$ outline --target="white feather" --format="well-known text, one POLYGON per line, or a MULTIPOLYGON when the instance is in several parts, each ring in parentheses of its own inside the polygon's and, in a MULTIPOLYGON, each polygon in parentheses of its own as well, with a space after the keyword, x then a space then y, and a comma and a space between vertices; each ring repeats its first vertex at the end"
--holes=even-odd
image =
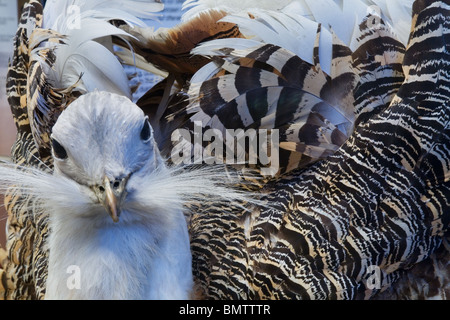
MULTIPOLYGON (((72 180, 62 177, 55 177, 50 173, 31 167, 21 167, 14 164, 2 161, 0 164, 0 189, 2 193, 9 189, 15 189, 19 190, 24 194, 29 195, 38 200, 37 204, 43 208, 49 207, 52 208, 55 204, 62 209, 73 208, 80 211, 86 209, 90 203, 89 197, 86 197, 80 192, 79 185, 72 180), (67 197, 68 194, 77 194, 81 195, 77 197, 67 197)), ((33 209, 28 212, 33 213, 33 209)))
POLYGON ((59 31, 69 25, 65 23, 71 18, 76 18, 76 14, 86 15, 96 17, 104 20, 119 19, 130 22, 134 24, 145 26, 145 23, 135 17, 144 18, 156 18, 159 16, 154 13, 162 11, 164 7, 163 3, 153 0, 88 0, 47 0, 44 10, 44 22, 43 27, 47 29, 51 29, 59 31))
MULTIPOLYGON (((228 16, 222 19, 222 21, 238 24, 240 30, 247 38, 260 41, 267 43, 276 44, 287 49, 293 48, 293 47, 297 48, 296 42, 299 40, 302 41, 302 34, 304 30, 303 25, 296 20, 296 18, 288 15, 275 12, 269 12, 257 9, 251 11, 251 13, 258 18, 256 19, 249 19, 247 15, 238 15, 228 16)), ((317 31, 317 24, 315 24, 315 31, 317 31)))
POLYGON ((238 13, 245 9, 252 8, 257 8, 271 10, 280 10, 293 0, 280 0, 276 1, 270 0, 225 0, 227 1, 219 0, 188 0, 183 3, 182 10, 189 10, 184 13, 182 17, 182 21, 186 21, 196 17, 202 12, 212 9, 225 11, 229 13, 238 13))
POLYGON ((186 11, 183 16, 183 22, 195 17, 202 12, 213 9, 222 10, 227 12, 231 15, 239 14, 243 15, 248 12, 252 13, 256 9, 262 9, 277 12, 281 12, 292 15, 298 15, 322 24, 323 28, 329 28, 329 31, 333 30, 345 44, 350 45, 352 37, 355 33, 355 28, 367 14, 374 11, 378 11, 387 24, 391 26, 398 39, 406 45, 409 35, 412 17, 412 6, 413 0, 400 0, 396 1, 380 0, 297 0, 275 1, 243 0, 186 0, 182 8, 186 11))
MULTIPOLYGON (((191 51, 192 54, 212 57, 213 56, 222 55, 219 49, 226 48, 233 48, 239 50, 249 49, 256 46, 260 45, 260 42, 255 40, 237 38, 233 39, 225 38, 227 39, 219 39, 206 42, 198 46, 191 51)), ((190 81, 191 84, 190 91, 194 97, 198 96, 198 92, 201 86, 195 86, 195 84, 200 84, 209 79, 217 73, 221 69, 213 62, 207 64, 196 72, 190 81), (197 92, 196 94, 191 90, 196 90, 197 92)))
POLYGON ((47 2, 44 11, 44 28, 49 28, 66 37, 65 44, 46 43, 37 49, 32 56, 32 60, 42 60, 37 54, 40 49, 47 47, 56 48, 56 62, 51 66, 46 66, 42 63, 47 78, 54 87, 65 89, 70 87, 77 83, 77 90, 84 92, 91 92, 96 89, 116 93, 130 97, 131 93, 127 76, 121 64, 112 51, 111 40, 107 41, 107 38, 113 35, 123 37, 129 36, 129 34, 120 29, 113 26, 107 21, 114 20, 121 20, 131 25, 145 26, 144 22, 137 17, 153 18, 157 16, 153 13, 163 9, 163 4, 155 1, 144 1, 128 0, 124 1, 112 0, 97 0, 93 1, 75 0, 52 0, 47 2), (81 82, 77 82, 82 74, 81 82))
MULTIPOLYGON (((193 85, 196 84, 200 84, 214 76, 220 70, 214 62, 212 62, 207 64, 196 72, 191 79, 191 85, 189 90, 191 90, 193 85)), ((199 93, 198 91, 197 94, 195 94, 192 96, 197 97, 199 93)), ((199 91, 200 87, 198 87, 199 91)))
MULTIPOLYGON (((394 32, 402 43, 406 45, 408 43, 409 37, 411 31, 412 15, 412 7, 414 0, 405 0, 401 1, 385 1, 388 9, 385 13, 388 17, 386 22, 393 27, 394 32)), ((379 0, 373 0, 379 5, 381 5, 380 2, 384 2, 379 0)))
POLYGON ((123 67, 116 57, 106 48, 97 42, 91 41, 81 43, 75 53, 71 52, 71 47, 59 47, 58 51, 62 49, 67 53, 62 71, 59 69, 60 65, 55 68, 58 76, 60 76, 60 84, 62 88, 66 88, 76 83, 80 75, 82 75, 82 82, 78 88, 86 92, 91 92, 95 90, 106 91, 129 96, 130 92, 128 79, 123 67))
MULTIPOLYGON (((256 41, 273 44, 284 48, 294 53, 307 62, 313 64, 313 49, 317 35, 318 23, 302 16, 293 14, 255 9, 250 11, 256 18, 250 20, 248 16, 238 15, 231 15, 221 19, 224 21, 237 24, 244 35, 248 38, 256 41)), ((319 57, 322 70, 329 75, 331 71, 332 47, 332 34, 327 30, 322 28, 319 46, 319 57)), ((230 48, 236 48, 231 45, 230 48)))

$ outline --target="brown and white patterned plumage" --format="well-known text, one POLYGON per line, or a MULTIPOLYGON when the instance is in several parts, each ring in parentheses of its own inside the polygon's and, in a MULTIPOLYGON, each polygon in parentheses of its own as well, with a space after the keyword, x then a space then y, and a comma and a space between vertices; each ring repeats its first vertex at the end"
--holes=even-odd
MULTIPOLYGON (((320 23, 327 14, 321 16, 319 9, 310 3, 313 19, 289 13, 260 10, 249 0, 234 7, 227 3, 222 4, 224 12, 241 13, 240 15, 229 15, 218 22, 234 23, 240 28, 239 39, 228 31, 218 32, 216 37, 223 40, 206 41, 192 51, 193 55, 192 61, 197 61, 203 56, 211 58, 213 62, 200 69, 190 80, 190 86, 186 93, 191 102, 187 107, 179 100, 177 110, 164 111, 164 104, 154 105, 154 113, 163 115, 151 125, 171 128, 170 122, 175 122, 194 133, 194 123, 200 121, 204 130, 219 129, 224 136, 226 130, 247 129, 280 130, 280 173, 304 166, 331 155, 342 145, 352 132, 354 124, 362 121, 381 105, 387 105, 403 79, 401 68, 404 45, 377 14, 365 16, 369 11, 368 3, 360 2, 359 14, 361 21, 352 18, 351 24, 357 21, 368 34, 357 28, 341 28, 348 14, 348 8, 340 8, 334 20, 330 18, 330 27, 326 28, 320 23), (369 86, 381 78, 385 82, 382 88, 369 99, 364 99, 369 86), (341 41, 334 29, 346 38, 346 42, 341 41), (379 49, 380 53, 370 51, 377 50, 377 44, 384 46, 379 49)), ((204 10, 199 14, 195 8, 185 14, 193 17, 176 28, 177 37, 191 38, 192 29, 202 17, 224 15, 214 9, 204 10)), ((162 44, 142 30, 138 30, 145 43, 141 52, 162 44)), ((166 150, 174 147, 170 140, 173 129, 161 130, 166 133, 160 140, 160 148, 166 150)), ((190 1, 185 6, 209 6, 213 1, 190 1)), ((172 80, 181 72, 172 70, 172 80)), ((159 34, 169 38, 171 30, 159 34)), ((139 104, 146 108, 145 96, 139 104)), ((175 55, 170 57, 183 60, 181 56, 175 55)), ((332 0, 329 6, 338 6, 332 0)), ((211 20, 205 19, 207 25, 211 20)))
MULTIPOLYGON (((192 218, 192 245, 197 278, 208 296, 219 298, 372 298, 380 291, 389 288, 381 298, 448 297, 448 282, 445 275, 448 262, 448 246, 443 246, 434 254, 448 230, 449 195, 448 176, 448 112, 445 99, 441 98, 441 93, 434 92, 435 84, 425 82, 429 87, 423 87, 422 79, 435 78, 446 58, 445 54, 433 60, 433 55, 418 57, 416 50, 423 52, 445 52, 441 44, 446 37, 442 20, 435 21, 423 36, 420 23, 442 13, 434 7, 442 7, 445 13, 446 3, 425 3, 417 1, 414 8, 414 22, 411 42, 408 47, 396 38, 384 23, 379 23, 377 29, 370 23, 373 16, 362 22, 354 40, 351 61, 358 80, 353 88, 356 131, 336 154, 308 169, 293 172, 281 179, 267 184, 264 190, 268 201, 279 206, 278 210, 257 210, 251 215, 228 208, 211 212, 201 211, 192 218), (433 119, 436 123, 419 123, 428 117, 426 104, 440 104, 439 116, 433 119), (429 135, 429 139, 437 143, 427 150, 430 143, 414 130, 436 128, 436 136, 429 135), (365 285, 375 269, 379 274, 380 286, 370 289, 365 285), (424 91, 429 100, 423 101, 413 96, 414 90, 424 91), (431 184, 423 177, 425 172, 440 177, 431 184), (433 165, 421 166, 425 158, 440 159, 433 165), (411 105, 421 102, 424 106, 411 115, 411 105), (409 146, 404 146, 405 141, 417 141, 414 152, 409 146), (432 278, 432 289, 419 286, 432 278), (420 69, 420 76, 411 81, 411 73, 420 69), (427 270, 426 281, 419 276, 421 270, 427 270), (422 65, 436 67, 427 69, 430 74, 422 71, 422 65), (420 44, 434 48, 427 51, 420 44), (219 219, 225 213, 227 220, 219 219)), ((239 100, 238 94, 225 104, 226 90, 242 93, 250 77, 237 77, 232 81, 218 83, 219 79, 229 78, 239 73, 251 74, 244 66, 210 79, 211 86, 204 82, 193 97, 204 101, 205 111, 224 107, 221 113, 210 113, 232 127, 239 119, 230 120, 230 115, 237 115, 234 103, 239 100)), ((237 62, 232 50, 216 46, 215 60, 219 67, 227 59, 237 62)), ((254 56, 250 49, 248 55, 267 62, 272 56, 255 47, 254 56)), ((262 74, 261 69, 272 71, 271 66, 263 68, 251 65, 255 74, 262 74)), ((250 110, 259 100, 254 96, 245 103, 250 110)), ((266 82, 256 80, 253 88, 260 90, 266 82)), ((196 111, 203 112, 197 103, 196 111)))
MULTIPOLYGON (((8 211, 7 254, 2 264, 2 286, 0 290, 3 298, 10 299, 36 298, 42 295, 39 288, 42 288, 45 281, 44 277, 46 257, 44 247, 45 236, 40 237, 36 234, 46 235, 47 231, 47 221, 46 216, 37 212, 35 216, 31 216, 26 212, 33 199, 21 196, 20 192, 12 191, 5 196, 5 205, 8 211)), ((16 141, 12 149, 12 157, 17 164, 38 166, 44 163, 39 161, 39 151, 34 141, 30 121, 28 117, 27 92, 28 88, 28 73, 30 69, 30 46, 29 39, 34 29, 42 26, 42 6, 36 1, 25 6, 20 22, 21 26, 18 31, 15 40, 15 50, 8 73, 7 94, 18 132, 16 141)), ((45 170, 45 163, 41 169, 45 170)))
MULTIPOLYGON (((443 71, 448 63, 446 40, 448 36, 448 4, 438 1, 416 1, 413 9, 415 22, 405 57, 400 46, 388 40, 375 42, 371 49, 384 51, 373 52, 375 57, 389 48, 397 59, 390 65, 360 63, 367 68, 362 72, 377 70, 368 78, 371 82, 368 90, 364 90, 364 103, 373 102, 373 106, 357 126, 354 133, 333 156, 306 169, 294 171, 278 180, 267 184, 263 191, 268 201, 277 205, 274 209, 254 211, 252 215, 228 208, 223 211, 201 211, 192 218, 192 244, 196 274, 207 295, 216 298, 261 298, 346 299, 371 298, 381 291, 389 288, 381 298, 448 298, 448 245, 441 246, 448 233, 450 206, 449 163, 449 137, 448 80, 443 71), (401 77, 400 62, 407 77, 400 87, 401 77), (369 284, 377 271, 379 286, 369 284), (426 281, 430 281, 428 287, 420 287, 426 281), (224 212, 228 220, 220 219, 224 212)), ((373 34, 363 28, 362 33, 373 34)), ((362 57, 361 48, 356 56, 362 57)))
MULTIPOLYGON (((281 298, 317 299, 408 298, 448 298, 449 290, 448 272, 449 250, 447 239, 450 219, 450 152, 448 92, 449 80, 445 72, 449 63, 447 43, 450 10, 448 2, 416 0, 412 9, 412 30, 408 44, 393 35, 388 23, 371 24, 374 14, 358 22, 359 27, 351 30, 350 44, 337 38, 331 44, 334 53, 327 69, 321 55, 320 37, 328 26, 314 29, 315 45, 308 47, 311 59, 273 43, 261 42, 254 47, 236 48, 231 44, 209 51, 214 67, 209 79, 198 73, 193 79, 203 79, 202 84, 193 84, 189 91, 172 85, 180 72, 172 72, 164 57, 157 66, 173 74, 141 100, 141 106, 159 126, 161 131, 160 148, 170 152, 169 135, 177 128, 191 129, 194 118, 217 117, 220 129, 236 126, 245 129, 247 119, 240 117, 235 103, 245 101, 240 107, 253 111, 254 128, 264 128, 261 119, 271 114, 279 125, 266 127, 284 130, 283 142, 299 145, 304 136, 288 135, 289 128, 300 123, 299 93, 334 106, 336 110, 353 108, 352 130, 339 131, 345 135, 322 157, 315 157, 316 163, 289 160, 292 154, 287 153, 284 169, 276 179, 265 182, 260 192, 271 207, 253 206, 250 212, 237 203, 221 205, 204 200, 191 208, 190 229, 194 276, 198 291, 208 298, 276 299, 281 298), (267 105, 267 101, 273 101, 274 108, 263 113, 258 107, 267 105), (338 86, 341 99, 327 93, 334 91, 332 84, 338 86), (269 97, 269 86, 279 93, 269 97), (227 89, 237 95, 222 94, 227 89), (283 109, 284 105, 293 106, 288 110, 283 109), (252 91, 262 94, 252 96, 252 91)), ((8 255, 1 276, 6 298, 42 298, 44 294, 47 255, 44 245, 47 225, 44 214, 32 217, 26 211, 33 199, 21 199, 19 194, 8 197, 9 223, 8 255)), ((15 148, 15 161, 25 165, 33 165, 40 156, 29 124, 26 99, 20 89, 29 86, 27 58, 28 39, 19 37, 9 85, 10 102, 17 121, 22 125, 15 148)), ((40 23, 39 5, 33 0, 28 15, 40 23)), ((312 134, 308 145, 317 146, 319 136, 312 134)), ((308 104, 307 120, 311 120, 315 104, 308 104)), ((172 30, 182 37, 183 29, 172 30)), ((182 76, 177 85, 189 78, 182 76)), ((320 131, 317 126, 307 133, 320 131)), ((373 1, 383 7, 383 1, 373 1)), ((201 47, 193 53, 203 53, 201 47)), ((332 131, 342 123, 335 123, 332 131)))

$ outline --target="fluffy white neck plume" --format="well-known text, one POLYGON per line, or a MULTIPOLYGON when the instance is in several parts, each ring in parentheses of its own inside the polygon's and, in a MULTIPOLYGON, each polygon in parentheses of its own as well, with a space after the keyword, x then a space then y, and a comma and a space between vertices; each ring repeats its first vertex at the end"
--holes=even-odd
MULTIPOLYGON (((74 102, 62 113, 53 129, 53 154, 55 162, 54 175, 32 168, 17 168, 10 164, 0 164, 0 184, 3 190, 12 186, 20 189, 23 195, 38 199, 37 203, 49 214, 50 230, 48 245, 50 253, 46 299, 188 299, 193 286, 189 237, 183 205, 203 197, 211 201, 245 201, 251 194, 238 192, 225 185, 226 173, 213 168, 190 170, 166 167, 157 150, 152 131, 142 111, 127 98, 104 92, 94 92, 82 96, 74 102)), ((33 214, 33 208, 29 208, 29 215, 33 214)))

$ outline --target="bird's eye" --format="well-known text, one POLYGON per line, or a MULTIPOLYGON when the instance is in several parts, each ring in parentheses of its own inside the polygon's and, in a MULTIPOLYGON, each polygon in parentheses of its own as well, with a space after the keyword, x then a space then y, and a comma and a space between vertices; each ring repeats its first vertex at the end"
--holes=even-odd
POLYGON ((52 144, 54 156, 59 159, 63 160, 67 158, 68 157, 67 153, 65 149, 59 142, 54 139, 52 139, 52 144))
POLYGON ((147 142, 151 137, 151 127, 148 119, 146 119, 143 126, 140 136, 143 141, 147 142))

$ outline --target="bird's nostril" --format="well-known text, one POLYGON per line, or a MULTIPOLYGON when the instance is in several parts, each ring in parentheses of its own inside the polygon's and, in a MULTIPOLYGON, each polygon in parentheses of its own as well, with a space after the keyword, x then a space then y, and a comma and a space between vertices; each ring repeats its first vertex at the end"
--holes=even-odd
POLYGON ((99 186, 99 190, 102 194, 103 193, 105 192, 105 188, 103 186, 99 186))

